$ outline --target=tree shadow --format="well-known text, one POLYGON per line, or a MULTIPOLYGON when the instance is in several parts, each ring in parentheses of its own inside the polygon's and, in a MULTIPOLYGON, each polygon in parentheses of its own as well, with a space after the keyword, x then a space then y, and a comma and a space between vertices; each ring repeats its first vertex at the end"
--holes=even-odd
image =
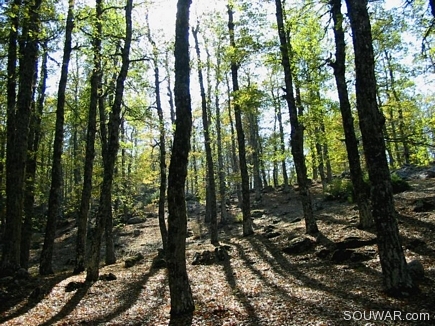
POLYGON ((86 294, 92 285, 90 282, 84 282, 82 286, 78 289, 77 290, 73 296, 62 308, 58 313, 42 324, 39 326, 50 326, 64 318, 72 312, 86 294))
POLYGON ((234 294, 237 298, 239 302, 243 305, 248 314, 250 321, 251 325, 259 325, 260 323, 258 316, 256 313, 255 309, 250 302, 247 296, 237 284, 237 281, 235 277, 236 274, 228 259, 222 262, 223 269, 225 273, 225 277, 228 283, 232 289, 234 294))
MULTIPOLYGON (((290 295, 283 287, 277 284, 272 281, 267 277, 261 273, 261 271, 252 264, 250 258, 246 254, 241 245, 236 243, 231 244, 236 247, 239 253, 241 258, 245 261, 245 266, 263 282, 271 291, 275 293, 286 302, 294 304, 301 304, 301 301, 303 301, 303 305, 310 308, 311 310, 316 311, 316 314, 321 315, 326 318, 334 318, 336 319, 342 317, 338 313, 308 301, 301 298, 290 295)), ((256 250, 256 251, 263 260, 268 262, 271 267, 275 261, 262 252, 261 253, 256 250)), ((284 276, 289 276, 284 273, 278 273, 284 276)))
POLYGON ((134 282, 129 283, 123 291, 119 296, 120 300, 120 304, 113 311, 106 315, 102 317, 97 318, 93 320, 89 320, 86 322, 99 324, 106 323, 117 317, 128 310, 138 299, 143 288, 150 278, 156 274, 160 270, 155 268, 149 268, 151 269, 138 280, 134 282))
MULTIPOLYGON (((24 305, 11 314, 0 318, 0 324, 20 316, 31 310, 41 302, 46 294, 50 293, 51 291, 57 284, 71 276, 70 272, 64 272, 53 276, 41 277, 36 278, 29 283, 18 296, 10 298, 2 299, 0 305, 0 314, 2 315, 10 309, 18 305, 22 302, 27 301, 24 305)), ((17 291, 15 283, 13 283, 11 290, 17 291)))
MULTIPOLYGON (((284 277, 288 277, 288 275, 292 275, 306 286, 312 289, 322 291, 345 300, 350 300, 363 306, 376 308, 379 304, 372 299, 363 297, 343 290, 338 287, 332 287, 308 276, 295 264, 290 263, 286 257, 282 253, 280 249, 274 244, 267 239, 259 236, 249 237, 249 241, 252 247, 262 259, 271 262, 272 258, 268 257, 263 251, 262 248, 266 248, 268 252, 272 255, 274 264, 270 264, 272 269, 277 273, 284 277)), ((312 268, 320 266, 326 266, 325 262, 320 261, 305 265, 308 268, 312 268)), ((364 271, 369 272, 372 275, 379 275, 379 286, 381 286, 381 280, 382 274, 372 269, 368 268, 364 271)), ((328 266, 334 268, 334 265, 328 263, 328 266)))

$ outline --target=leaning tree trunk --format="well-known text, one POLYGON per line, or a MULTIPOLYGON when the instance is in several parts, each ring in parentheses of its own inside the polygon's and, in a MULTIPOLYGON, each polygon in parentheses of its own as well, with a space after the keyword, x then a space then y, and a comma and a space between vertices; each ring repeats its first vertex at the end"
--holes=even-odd
POLYGON ((108 133, 107 146, 103 160, 104 169, 100 197, 95 229, 93 235, 87 272, 86 281, 98 281, 101 242, 104 229, 108 229, 108 237, 106 234, 106 263, 109 264, 116 262, 114 255, 107 255, 107 246, 111 246, 107 239, 111 237, 112 209, 111 202, 112 198, 111 195, 115 162, 116 160, 119 147, 119 129, 121 121, 121 110, 124 91, 124 84, 128 72, 130 61, 129 57, 132 38, 132 14, 133 0, 127 0, 125 10, 125 14, 126 34, 122 51, 122 65, 116 81, 115 95, 110 114, 108 126, 108 133))
POLYGON ((78 215, 77 220, 76 257, 75 261, 74 274, 82 273, 85 269, 86 246, 88 215, 90 206, 90 202, 92 194, 92 181, 95 151, 95 139, 96 133, 98 100, 101 89, 102 77, 100 53, 101 53, 101 43, 102 25, 101 21, 102 9, 102 0, 96 0, 96 15, 95 36, 93 40, 93 47, 94 55, 93 59, 94 65, 91 75, 90 103, 89 106, 85 156, 83 182, 78 215))
POLYGON ((282 65, 284 70, 286 90, 285 96, 289 110, 290 115, 291 133, 291 149, 294 160, 298 183, 300 196, 303 208, 306 227, 306 232, 309 234, 314 234, 318 232, 318 228, 314 218, 310 193, 307 180, 307 174, 303 149, 303 129, 298 120, 298 115, 295 100, 293 93, 293 84, 291 71, 287 36, 285 32, 281 0, 275 0, 276 8, 276 13, 282 60, 282 65))
POLYGON ((346 0, 347 7, 353 34, 353 40, 355 56, 357 110, 359 115, 364 151, 371 184, 371 191, 373 214, 377 231, 377 240, 380 259, 386 290, 392 295, 402 295, 415 292, 418 288, 411 278, 401 244, 395 210, 389 170, 386 155, 385 144, 383 136, 382 127, 385 121, 378 108, 376 98, 376 86, 374 58, 370 20, 367 8, 367 0, 346 0))
POLYGON ((168 278, 171 298, 171 309, 170 313, 172 317, 192 312, 195 308, 186 267, 186 251, 187 218, 185 196, 185 185, 187 173, 188 159, 190 148, 190 140, 192 128, 192 119, 190 89, 189 30, 189 8, 192 0, 178 0, 176 22, 175 53, 175 85, 174 90, 176 113, 176 128, 174 134, 171 159, 169 168, 168 185, 168 250, 166 255, 167 259, 168 278))
MULTIPOLYGON (((241 110, 240 104, 236 101, 234 103, 234 111, 237 136, 237 140, 239 148, 239 160, 242 183, 242 203, 243 225, 243 235, 248 236, 254 233, 250 210, 250 193, 248 169, 246 160, 245 137, 242 123, 241 110)), ((238 70, 239 66, 234 55, 231 59, 231 71, 233 88, 233 92, 236 93, 239 91, 238 76, 238 70)), ((236 48, 234 30, 233 11, 232 7, 228 4, 228 13, 229 17, 228 24, 230 40, 230 46, 234 51, 236 48)))
POLYGON ((60 79, 58 88, 55 130, 55 135, 53 149, 53 156, 51 182, 48 207, 47 220, 44 243, 40 259, 39 273, 43 275, 53 274, 52 261, 54 244, 57 220, 59 216, 61 208, 62 188, 62 157, 63 149, 64 127, 65 106, 66 88, 67 84, 69 63, 72 50, 72 33, 74 25, 74 0, 69 0, 69 5, 66 23, 64 51, 63 56, 60 79))
POLYGON ((330 64, 333 69, 336 82, 340 105, 343 126, 351 179, 359 211, 359 226, 363 229, 367 229, 373 226, 374 222, 370 209, 371 209, 367 192, 367 187, 363 179, 363 174, 360 162, 360 157, 358 147, 358 141, 356 137, 354 126, 354 122, 351 110, 345 76, 345 38, 344 31, 342 27, 343 16, 341 12, 341 0, 331 0, 330 3, 332 16, 334 21, 334 30, 336 49, 335 62, 330 64))
POLYGON ((216 189, 214 171, 214 166, 209 129, 209 122, 207 108, 207 101, 204 86, 202 68, 202 64, 200 56, 200 51, 197 34, 198 34, 198 28, 192 28, 192 32, 195 42, 195 48, 197 56, 198 68, 198 77, 201 97, 202 117, 205 149, 206 153, 207 175, 207 190, 208 192, 207 201, 209 205, 210 223, 210 230, 211 242, 214 246, 219 244, 218 237, 217 218, 216 195, 216 189))

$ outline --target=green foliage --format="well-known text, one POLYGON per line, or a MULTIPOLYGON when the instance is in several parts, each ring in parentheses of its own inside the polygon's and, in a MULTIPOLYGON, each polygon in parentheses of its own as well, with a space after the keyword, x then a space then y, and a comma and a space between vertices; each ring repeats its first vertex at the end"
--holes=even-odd
POLYGON ((350 202, 353 202, 354 198, 353 197, 353 187, 351 182, 349 179, 341 178, 334 178, 331 184, 328 185, 327 190, 328 198, 330 199, 337 200, 341 200, 345 201, 346 200, 350 202))
POLYGON ((394 172, 391 176, 391 183, 394 195, 395 194, 400 193, 411 189, 411 188, 410 184, 395 173, 394 172))

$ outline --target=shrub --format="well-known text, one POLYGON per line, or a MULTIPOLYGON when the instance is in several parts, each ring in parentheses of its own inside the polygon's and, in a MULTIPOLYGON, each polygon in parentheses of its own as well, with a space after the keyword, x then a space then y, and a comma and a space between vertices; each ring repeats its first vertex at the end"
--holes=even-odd
POLYGON ((328 185, 326 193, 327 192, 328 194, 330 199, 337 200, 347 200, 351 202, 353 202, 353 187, 351 181, 347 179, 339 178, 335 178, 332 182, 332 183, 328 185))
POLYGON ((411 188, 410 184, 395 173, 394 172, 391 176, 391 182, 394 195, 395 194, 403 192, 411 189, 411 188))

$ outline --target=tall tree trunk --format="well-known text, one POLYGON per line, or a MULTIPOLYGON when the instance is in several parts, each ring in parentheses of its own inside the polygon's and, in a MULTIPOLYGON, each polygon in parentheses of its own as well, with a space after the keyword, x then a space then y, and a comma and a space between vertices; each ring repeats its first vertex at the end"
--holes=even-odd
POLYGON ((192 312, 195 308, 186 267, 186 257, 185 253, 186 247, 187 221, 185 194, 185 183, 187 174, 188 156, 190 149, 190 139, 192 127, 192 119, 190 89, 189 31, 189 8, 192 0, 178 0, 177 7, 175 49, 175 86, 174 90, 176 113, 176 127, 174 135, 171 159, 169 168, 168 185, 168 208, 169 212, 168 225, 168 244, 167 259, 168 277, 171 300, 171 309, 170 313, 172 317, 192 312))
POLYGON ((222 138, 221 115, 220 105, 219 98, 219 90, 221 75, 221 60, 220 47, 219 45, 216 61, 216 74, 215 97, 215 101, 216 131, 216 135, 218 162, 219 185, 219 189, 221 213, 221 217, 220 224, 226 224, 228 218, 226 208, 226 188, 224 164, 223 159, 222 138))
MULTIPOLYGON (((231 93, 229 81, 226 75, 227 90, 228 102, 228 115, 230 127, 231 139, 231 154, 232 170, 233 177, 240 172, 240 168, 239 161, 237 157, 237 150, 236 143, 235 139, 236 139, 233 120, 231 110, 232 103, 231 98, 231 93)), ((241 186, 238 178, 234 178, 236 179, 235 184, 238 201, 238 207, 242 208, 243 199, 242 198, 241 186)))
POLYGON ((124 91, 124 85, 128 72, 130 61, 129 57, 132 38, 132 14, 133 0, 127 0, 125 8, 125 20, 126 28, 124 44, 122 51, 122 65, 116 80, 115 95, 110 114, 108 126, 108 130, 107 147, 103 157, 104 172, 100 195, 99 207, 96 220, 96 224, 91 243, 90 256, 89 263, 87 269, 86 280, 94 282, 98 280, 101 242, 103 231, 106 230, 106 264, 113 264, 116 260, 113 249, 112 222, 112 195, 111 197, 114 169, 119 147, 119 129, 121 121, 121 110, 124 91))
POLYGON ((168 101, 170 110, 170 114, 172 125, 174 125, 176 116, 175 112, 174 103, 173 93, 171 79, 171 73, 169 63, 169 51, 166 51, 165 56, 165 64, 167 80, 167 89, 168 101))
POLYGON ((284 26, 283 12, 282 7, 281 0, 275 0, 276 8, 276 13, 282 60, 282 65, 284 70, 286 90, 285 96, 289 110, 290 115, 291 133, 291 149, 294 160, 297 176, 299 188, 299 192, 303 208, 306 227, 306 232, 309 234, 314 234, 318 232, 317 224, 314 218, 310 193, 307 180, 307 174, 303 149, 303 129, 298 120, 298 113, 296 107, 295 99, 293 93, 293 85, 289 54, 289 46, 284 26))
POLYGON ((394 205, 390 174, 386 157, 385 144, 382 131, 382 125, 386 122, 378 108, 376 98, 376 86, 374 58, 370 20, 367 8, 367 1, 355 0, 346 0, 347 7, 351 25, 355 56, 356 86, 357 107, 359 116, 365 156, 371 184, 373 215, 377 231, 377 240, 380 259, 386 290, 393 295, 403 295, 417 291, 417 286, 411 278, 409 273, 401 244, 394 205))
POLYGON ((22 228, 21 251, 21 257, 20 261, 21 267, 27 269, 29 263, 31 239, 32 235, 32 220, 34 216, 35 188, 37 164, 37 157, 41 135, 41 124, 46 92, 47 68, 48 54, 47 45, 48 41, 45 41, 43 46, 44 52, 42 58, 40 78, 38 88, 38 98, 35 111, 31 116, 29 136, 27 161, 26 166, 25 197, 24 195, 24 212, 25 216, 23 222, 22 228))
POLYGON ((279 143, 280 155, 282 156, 281 163, 282 173, 284 185, 284 191, 288 192, 289 188, 289 181, 287 171, 285 149, 284 131, 282 119, 281 103, 280 101, 275 95, 272 90, 273 101, 274 99, 275 105, 275 115, 277 119, 278 123, 279 133, 279 137, 280 145, 279 143))
POLYGON ((210 222, 210 228, 211 242, 214 246, 219 244, 218 237, 217 218, 216 195, 216 190, 213 159, 209 127, 209 123, 206 94, 205 93, 202 69, 202 64, 200 56, 200 51, 198 39, 198 32, 199 26, 192 28, 192 32, 195 42, 195 48, 197 57, 198 69, 198 77, 200 89, 203 127, 205 151, 206 151, 207 177, 207 189, 208 193, 207 200, 209 204, 210 222))
MULTIPOLYGON (((167 251, 167 244, 168 238, 167 228, 165 220, 165 213, 166 191, 167 186, 166 159, 166 139, 165 124, 162 106, 161 104, 160 87, 159 67, 158 58, 158 49, 151 35, 151 34, 147 15, 148 32, 147 37, 153 48, 154 79, 156 102, 156 108, 159 120, 159 141, 160 155, 159 159, 160 169, 160 178, 159 193, 158 212, 159 226, 162 239, 163 249, 166 254, 167 251)), ((170 85, 169 76, 168 74, 168 85, 170 85)), ((167 72, 169 75, 169 67, 167 72)), ((170 98, 172 98, 171 94, 170 98)))
POLYGON ((6 175, 6 214, 5 235, 2 259, 2 269, 7 274, 20 267, 21 228, 23 213, 24 181, 29 128, 29 124, 32 108, 33 91, 38 53, 38 37, 40 28, 39 11, 42 0, 37 0, 21 8, 21 1, 15 0, 12 5, 15 12, 11 17, 11 26, 8 43, 8 56, 7 107, 7 130, 6 175), (22 17, 23 21, 22 28, 22 35, 19 48, 20 53, 18 97, 16 101, 16 82, 17 40, 20 15, 18 10, 24 10, 22 17))
POLYGON ((337 59, 331 65, 333 69, 336 82, 340 105, 343 126, 345 137, 345 142, 349 164, 350 176, 354 191, 355 199, 357 203, 359 211, 359 226, 363 229, 368 229, 374 225, 371 209, 367 192, 367 187, 363 179, 363 174, 360 162, 360 157, 358 147, 358 141, 355 133, 354 122, 351 110, 346 82, 345 71, 345 64, 346 56, 344 31, 342 26, 343 18, 341 11, 341 0, 331 0, 330 3, 332 16, 334 23, 334 32, 336 48, 335 58, 337 59))
MULTIPOLYGON (((240 104, 236 100, 234 103, 234 111, 238 143, 240 170, 242 182, 242 203, 243 225, 243 235, 248 236, 254 233, 250 210, 250 193, 248 169, 246 160, 245 137, 242 123, 241 110, 240 104)), ((239 63, 237 62, 235 57, 231 57, 231 70, 233 89, 233 93, 235 94, 239 91, 238 76, 239 63)), ((233 10, 232 6, 228 4, 228 13, 229 17, 228 24, 230 40, 230 47, 234 50, 236 50, 234 31, 233 10)))
POLYGON ((69 63, 72 50, 72 33, 74 26, 74 0, 69 0, 68 13, 66 23, 64 48, 60 79, 58 88, 56 113, 55 134, 53 149, 53 156, 51 182, 48 207, 47 220, 44 243, 40 259, 39 273, 43 275, 53 274, 52 260, 57 220, 61 210, 62 184, 62 157, 63 149, 64 127, 65 106, 66 88, 67 84, 69 63))
MULTIPOLYGON (((92 181, 95 152, 95 141, 97 121, 97 115, 99 95, 101 90, 102 79, 101 60, 101 43, 102 25, 101 21, 102 11, 102 0, 96 0, 96 22, 93 41, 93 50, 94 54, 93 61, 94 66, 91 75, 91 79, 90 102, 89 107, 86 140, 85 158, 83 176, 83 183, 77 220, 76 257, 75 261, 74 274, 82 273, 85 269, 86 245, 88 217, 92 192, 92 181)), ((105 124, 103 119, 102 124, 105 124)))
POLYGON ((259 158, 260 152, 259 144, 258 123, 258 112, 253 113, 248 113, 250 138, 249 139, 250 145, 252 149, 253 180, 255 195, 255 201, 260 201, 262 197, 262 183, 260 171, 260 156, 259 158))

